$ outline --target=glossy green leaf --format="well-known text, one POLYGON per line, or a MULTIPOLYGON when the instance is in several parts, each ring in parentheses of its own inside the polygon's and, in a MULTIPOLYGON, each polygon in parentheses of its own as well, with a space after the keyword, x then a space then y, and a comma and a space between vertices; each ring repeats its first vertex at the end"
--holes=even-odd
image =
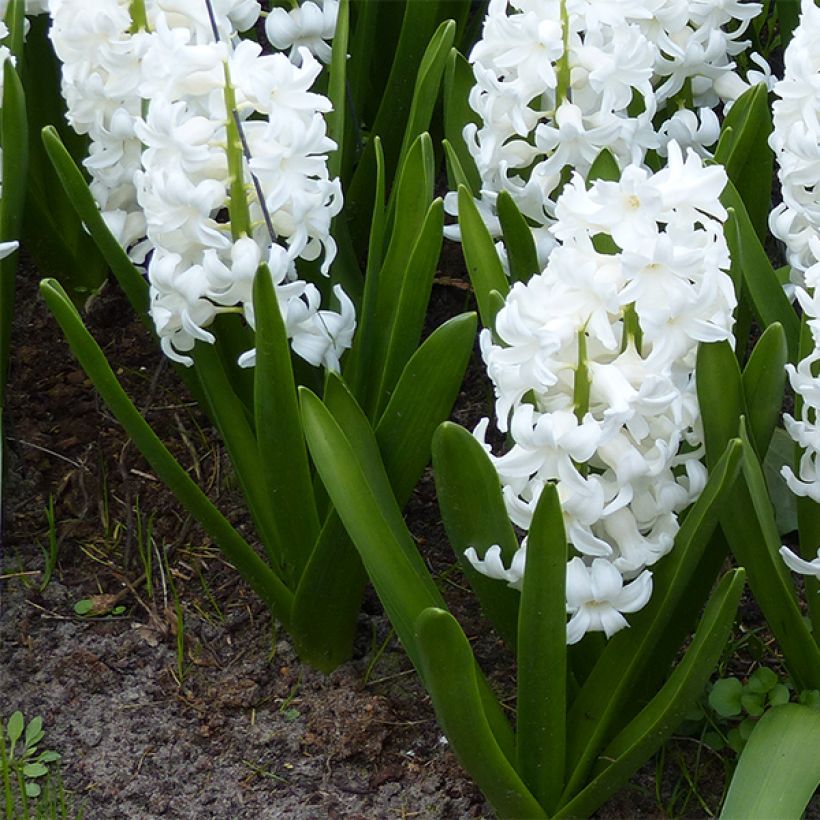
POLYGON ((781 48, 785 49, 792 37, 793 33, 799 22, 800 14, 800 4, 799 0, 775 0, 775 4, 780 34, 780 42, 781 48))
POLYGON ((529 531, 518 621, 517 662, 517 770, 541 806, 552 812, 564 788, 567 695, 566 594, 567 542, 558 492, 554 484, 547 484, 538 500, 529 531))
POLYGON ((320 530, 319 520, 312 488, 310 467, 302 429, 287 333, 269 269, 263 264, 257 272, 252 289, 256 327, 256 365, 254 371, 254 406, 256 435, 261 475, 267 490, 267 501, 288 577, 294 586, 300 577, 320 530))
POLYGON ((261 462, 265 456, 258 448, 257 441, 244 405, 231 384, 219 348, 219 340, 214 344, 196 344, 191 352, 196 373, 207 402, 212 418, 219 430, 258 533, 269 558, 281 577, 286 577, 284 550, 267 494, 264 480, 259 479, 266 474, 261 462))
MULTIPOLYGON (((2 197, 0 201, 0 242, 19 241, 22 237, 22 227, 27 185, 28 155, 28 136, 25 98, 21 82, 10 60, 6 59, 3 63, 2 119, 0 123, 0 143, 3 147, 2 160, 2 197)), ((0 261, 0 408, 4 407, 10 353, 12 324, 14 312, 16 275, 18 256, 16 251, 0 261)))
POLYGON ((424 132, 429 131, 434 109, 438 101, 440 88, 447 60, 453 44, 457 26, 453 20, 445 20, 438 27, 431 38, 419 65, 409 113, 398 161, 399 167, 413 142, 424 132))
POLYGON ((387 472, 395 495, 401 505, 405 504, 429 460, 434 430, 449 416, 459 391, 472 351, 475 338, 477 321, 474 312, 454 317, 436 329, 412 356, 403 371, 389 402, 376 427, 376 435, 387 472))
MULTIPOLYGON (((795 444, 783 428, 775 428, 762 465, 768 491, 775 513, 778 532, 783 536, 798 529, 798 518, 796 497, 788 487, 781 471, 784 466, 794 467, 795 444)), ((816 557, 816 551, 810 558, 816 557)), ((819 541, 808 543, 820 543, 819 541)))
POLYGON ((820 711, 797 704, 785 704, 767 710, 753 730, 740 757, 721 812, 721 820, 767 820, 772 817, 781 820, 800 820, 820 783, 820 756, 814 753, 820 744, 820 711))
POLYGON ((349 20, 349 0, 340 0, 338 8, 336 28, 334 34, 328 84, 328 97, 332 105, 331 111, 326 114, 327 134, 336 144, 337 148, 329 153, 327 165, 330 179, 340 176, 345 148, 345 127, 347 104, 347 86, 346 67, 348 58, 349 20))
MULTIPOLYGON (((648 690, 659 685, 690 627, 687 620, 680 629, 677 622, 681 608, 690 616, 694 600, 687 594, 693 579, 699 574, 703 555, 710 542, 725 500, 738 475, 741 456, 741 443, 736 439, 729 443, 721 458, 711 471, 705 488, 682 522, 673 550, 653 567, 653 595, 644 609, 630 616, 630 628, 622 631, 609 640, 596 665, 573 701, 568 718, 568 770, 571 776, 567 791, 572 794, 581 788, 602 747, 634 712, 635 691, 645 679, 650 679, 648 690)), ((704 580, 707 594, 714 580, 713 576, 704 580)))
POLYGON ((433 436, 433 462, 437 496, 445 529, 462 571, 477 595, 484 611, 507 643, 514 647, 517 640, 519 592, 476 571, 464 556, 465 551, 472 546, 481 559, 491 546, 499 545, 504 566, 509 566, 519 545, 504 504, 498 474, 483 447, 466 429, 450 422, 444 422, 433 436))
POLYGON ((24 51, 26 22, 25 17, 25 0, 10 0, 6 9, 4 20, 8 33, 4 43, 16 60, 13 67, 21 76, 25 69, 25 55, 24 51))
POLYGON ((799 322, 794 310, 785 293, 762 245, 755 232, 743 202, 733 184, 729 180, 720 199, 730 214, 723 228, 734 265, 739 267, 757 319, 764 328, 776 322, 782 325, 786 336, 790 361, 796 360, 799 339, 799 322))
POLYGON ((701 409, 706 445, 707 465, 711 467, 715 464, 730 440, 737 436, 740 417, 746 412, 741 372, 736 358, 730 344, 726 341, 699 345, 696 366, 696 381, 698 400, 701 409))
POLYGON ((448 152, 448 162, 452 163, 455 158, 461 171, 461 176, 451 173, 449 179, 451 191, 464 183, 474 196, 478 196, 481 186, 481 180, 479 172, 463 138, 463 129, 469 123, 479 124, 480 119, 470 106, 468 100, 470 91, 475 83, 473 72, 467 60, 456 49, 452 49, 448 58, 444 79, 444 131, 449 148, 448 152))
MULTIPOLYGON (((435 427, 448 416, 457 395, 472 348, 476 324, 474 313, 453 318, 432 333, 407 364, 390 401, 377 426, 376 437, 386 473, 399 506, 404 507, 430 457, 430 441, 435 427)), ((330 671, 349 656, 365 577, 361 562, 335 510, 326 522, 296 592, 293 609, 293 630, 300 657, 324 671, 330 671), (326 602, 333 605, 317 607, 317 602, 326 602)), ((372 436, 367 431, 357 436, 355 431, 362 428, 362 418, 348 406, 349 400, 332 381, 328 399, 357 442, 356 450, 375 459, 372 436)))
POLYGON ((148 284, 136 269, 119 243, 110 232, 103 218, 83 176, 54 128, 48 127, 42 131, 43 144, 57 174, 79 217, 88 229, 93 239, 127 297, 136 314, 147 324, 148 284))
POLYGON ((293 597, 282 582, 213 505, 164 446, 122 389, 103 353, 86 329, 64 290, 55 280, 44 280, 40 286, 41 293, 61 327, 76 357, 106 404, 159 478, 174 494, 186 510, 196 519, 274 614, 288 628, 293 597))
POLYGON ((497 209, 510 269, 510 278, 513 282, 518 281, 527 282, 532 276, 540 271, 535 243, 531 229, 510 194, 506 191, 502 191, 497 198, 497 209))
POLYGON ((446 138, 442 143, 444 150, 449 182, 449 187, 457 189, 460 185, 471 189, 468 176, 453 146, 446 138))
POLYGON ((765 242, 768 232, 768 215, 771 208, 771 184, 774 156, 768 145, 768 139, 772 129, 772 119, 766 86, 761 83, 750 87, 734 102, 721 127, 721 133, 714 159, 725 167, 727 174, 744 202, 751 222, 760 241, 765 242))
POLYGON ((469 275, 476 297, 483 326, 491 328, 490 292, 494 290, 504 296, 509 292, 509 284, 496 250, 494 242, 467 188, 460 186, 458 192, 459 223, 462 237, 462 247, 469 275))
POLYGON ((485 716, 476 673, 476 663, 469 643, 457 621, 447 612, 438 608, 428 608, 420 613, 416 622, 415 632, 423 673, 439 722, 459 760, 490 802, 500 818, 547 818, 546 814, 499 747, 485 716))
POLYGON ((599 757, 598 772, 579 793, 567 802, 554 816, 559 817, 587 817, 628 780, 631 775, 656 751, 678 726, 703 690, 723 651, 733 623, 744 584, 744 569, 736 569, 726 574, 714 592, 706 608, 694 637, 683 658, 662 687, 635 719, 608 744, 599 757))
MULTIPOLYGON (((431 607, 444 608, 444 603, 403 521, 398 504, 392 493, 384 468, 375 458, 375 441, 368 440, 365 417, 350 396, 333 398, 333 413, 309 390, 301 387, 300 392, 304 429, 312 457, 330 497, 360 555, 368 574, 399 637, 417 669, 422 671, 414 630, 415 621, 424 609, 431 607)), ((512 732, 500 706, 481 676, 479 686, 486 716, 499 745, 508 759, 513 755, 512 732)), ((336 390, 345 388, 340 384, 336 390)))
POLYGON ((788 354, 785 334, 780 323, 774 323, 767 328, 758 340, 743 371, 742 382, 747 412, 747 422, 751 440, 758 455, 762 457, 767 453, 773 432, 781 414, 786 376, 785 366, 788 354))
POLYGON ((738 480, 732 489, 723 510, 721 521, 724 533, 738 562, 747 568, 749 585, 783 654, 797 690, 820 688, 820 651, 807 627, 795 597, 794 588, 788 571, 779 554, 781 542, 762 470, 745 431, 745 424, 741 424, 741 438, 743 442, 742 480, 738 480))
POLYGON ((404 275, 401 281, 395 313, 386 338, 383 362, 378 368, 382 373, 376 401, 376 417, 383 410, 407 362, 419 345, 443 239, 444 212, 442 199, 435 199, 429 208, 422 228, 405 268, 404 275))

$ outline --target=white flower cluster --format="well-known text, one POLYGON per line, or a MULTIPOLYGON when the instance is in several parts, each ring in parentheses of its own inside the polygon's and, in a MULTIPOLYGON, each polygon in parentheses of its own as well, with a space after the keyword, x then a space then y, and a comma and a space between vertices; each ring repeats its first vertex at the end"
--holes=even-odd
MULTIPOLYGON (((584 176, 602 149, 609 148, 622 166, 641 163, 650 148, 665 156, 669 139, 703 154, 718 138, 719 124, 713 108, 720 102, 731 101, 749 86, 737 73, 733 58, 750 45, 742 38, 750 20, 760 12, 761 4, 729 0, 656 0, 651 3, 635 0, 611 3, 578 0, 491 0, 480 39, 470 55, 476 81, 469 102, 482 122, 466 126, 463 135, 482 178, 480 209, 495 236, 501 235, 494 214, 495 197, 506 190, 536 227, 536 240, 542 265, 554 242, 546 227, 553 222, 554 197, 568 167, 584 176)), ((765 71, 748 81, 768 77, 768 67, 757 57, 765 71)), ((455 214, 455 203, 451 196, 447 209, 455 214)))
POLYGON ((301 49, 306 48, 324 63, 330 64, 332 49, 328 42, 334 38, 339 6, 338 0, 306 0, 301 4, 289 10, 279 7, 270 10, 265 22, 266 35, 273 46, 282 51, 290 48, 290 57, 297 65, 301 65, 301 49))
MULTIPOLYGON (((261 6, 253 0, 145 0, 146 27, 135 31, 128 0, 51 0, 52 40, 63 65, 63 86, 72 126, 91 137, 90 155, 84 163, 93 176, 92 189, 110 228, 137 261, 149 253, 150 309, 166 355, 188 365, 195 341, 214 342, 207 328, 219 313, 241 311, 253 328, 252 282, 260 261, 268 262, 293 350, 312 364, 337 367, 340 354, 350 344, 355 323, 353 306, 339 287, 335 289, 342 313, 321 310, 319 289, 297 278, 295 259, 321 260, 321 271, 326 274, 336 252, 329 225, 342 206, 340 183, 329 178, 326 154, 336 146, 327 136, 323 114, 331 109, 327 98, 309 91, 322 67, 305 48, 298 67, 283 54, 264 55, 258 43, 237 36, 256 22, 261 6), (228 141, 236 110, 250 160, 240 158, 250 225, 248 236, 227 221, 231 199, 228 141)), ((249 351, 239 362, 252 365, 255 352, 249 351)))
POLYGON ((775 87, 776 100, 773 106, 774 130, 769 140, 775 153, 782 193, 782 202, 773 211, 769 219, 772 232, 785 243, 798 301, 808 321, 815 349, 795 366, 786 365, 791 385, 802 401, 800 421, 784 413, 786 431, 803 450, 797 476, 790 467, 783 467, 783 474, 790 489, 796 494, 820 502, 820 426, 820 379, 815 374, 815 363, 820 360, 820 188, 820 55, 817 48, 820 31, 820 10, 812 0, 803 0, 801 21, 785 53, 785 76, 775 87))
MULTIPOLYGON (((727 179, 722 166, 707 167, 693 150, 684 153, 671 141, 668 166, 654 175, 637 166, 627 166, 618 182, 596 181, 589 189, 577 173, 558 200, 552 233, 558 242, 542 273, 512 287, 491 331, 482 331, 481 350, 496 392, 496 426, 512 438, 512 449, 493 460, 500 477, 508 513, 515 524, 526 530, 545 484, 556 484, 568 540, 575 553, 567 572, 567 607, 572 616, 567 639, 573 643, 589 630, 603 630, 609 635, 627 623, 617 612, 634 612, 646 603, 651 593, 651 573, 646 569, 671 550, 678 527, 677 515, 697 497, 706 481, 694 373, 697 343, 732 339, 734 289, 727 272, 730 260, 721 225, 727 214, 718 199, 727 179)), ((479 571, 521 588, 526 539, 507 570, 497 549, 489 550, 481 561, 472 548, 467 557, 479 571)), ((489 420, 484 419, 475 434, 483 441, 489 420)))

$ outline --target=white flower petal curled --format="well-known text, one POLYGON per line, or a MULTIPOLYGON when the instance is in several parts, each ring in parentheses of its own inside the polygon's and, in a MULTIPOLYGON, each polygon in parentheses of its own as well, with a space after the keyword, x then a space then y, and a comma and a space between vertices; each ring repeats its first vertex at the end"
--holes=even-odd
POLYGON ((781 546, 779 552, 785 564, 794 572, 805 575, 813 575, 820 581, 820 549, 816 558, 811 561, 807 561, 798 556, 786 546, 781 546))

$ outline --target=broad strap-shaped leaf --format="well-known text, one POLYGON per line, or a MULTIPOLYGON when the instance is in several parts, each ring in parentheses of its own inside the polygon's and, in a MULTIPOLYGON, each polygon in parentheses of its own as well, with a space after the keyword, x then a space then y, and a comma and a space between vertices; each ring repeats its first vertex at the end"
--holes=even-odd
POLYGON ((254 280, 253 297, 256 332, 256 365, 254 371, 254 407, 256 436, 262 474, 282 556, 288 567, 294 587, 300 577, 320 531, 320 524, 313 493, 310 466, 302 429, 287 333, 269 270, 266 265, 261 265, 254 280))
POLYGON ((762 245, 755 232, 744 204, 733 183, 729 180, 720 198, 729 213, 724 229, 733 264, 739 266, 745 287, 751 300, 756 317, 763 327, 777 322, 782 325, 786 336, 790 361, 796 360, 799 340, 799 321, 786 295, 762 245))
POLYGON ((729 442, 737 436, 740 417, 746 413, 741 372, 735 354, 727 341, 699 345, 696 366, 696 385, 705 437, 707 465, 713 467, 729 442))
POLYGON ((401 507, 407 502, 424 468, 430 460, 431 442, 437 427, 449 416, 460 389, 474 343, 477 321, 475 313, 466 313, 450 319, 431 333, 409 360, 403 371, 389 402, 376 427, 376 434, 386 471, 401 507))
POLYGON ((775 817, 781 820, 800 820, 820 783, 820 756, 815 752, 820 746, 820 711, 811 707, 790 703, 768 709, 753 729, 741 754, 720 815, 721 820, 768 820, 775 817))
POLYGON ((388 328, 383 355, 376 372, 381 369, 381 381, 376 397, 376 418, 386 405, 406 363, 417 348, 421 337, 431 291, 443 240, 444 213, 442 199, 435 199, 429 208, 423 226, 405 268, 398 296, 398 302, 393 319, 388 328))
MULTIPOLYGON (((430 440, 437 425, 449 415, 458 392, 471 351, 475 333, 476 319, 474 314, 466 314, 450 320, 431 334, 409 361, 376 430, 376 437, 386 473, 399 506, 404 507, 430 457, 430 440)), ((293 629, 301 658, 328 672, 349 656, 365 577, 361 562, 337 514, 334 510, 326 522, 297 589, 293 609, 293 629), (332 606, 317 606, 317 602, 332 602, 332 606)), ((347 398, 340 396, 337 385, 329 389, 329 398, 341 418, 344 411, 340 406, 347 398)), ((360 434, 360 451, 372 451, 372 440, 367 432, 360 434)), ((349 427, 361 426, 362 418, 348 412, 349 427)))
POLYGON ((743 442, 742 475, 730 492, 721 519, 723 531, 738 562, 746 567, 749 577, 749 585, 785 658, 797 690, 820 688, 820 651, 807 627, 795 597, 795 591, 788 571, 779 554, 781 542, 762 470, 746 433, 745 424, 741 424, 741 438, 743 442))
POLYGON ((524 781, 541 806, 553 812, 565 785, 566 723, 567 690, 566 597, 567 543, 560 502, 555 484, 547 484, 538 501, 529 532, 518 622, 517 663, 517 767, 524 781))
POLYGON ((640 713, 600 754, 598 772, 575 797, 569 790, 564 797, 565 803, 554 817, 587 817, 621 786, 659 748, 678 726, 692 705, 701 694, 723 651, 733 623, 744 584, 744 569, 735 569, 725 575, 711 597, 694 637, 683 658, 664 685, 640 713))
POLYGON ((431 38, 419 65, 409 114, 398 160, 399 167, 410 147, 419 135, 429 130, 434 109, 438 101, 440 88, 447 60, 455 38, 456 26, 454 20, 444 20, 438 27, 431 38))
MULTIPOLYGON (((644 609, 630 617, 630 628, 621 631, 610 639, 592 672, 573 701, 568 718, 568 793, 575 793, 581 788, 602 747, 635 711, 633 705, 635 691, 646 677, 651 678, 655 687, 659 685, 683 638, 689 634, 690 624, 687 618, 682 630, 677 624, 678 614, 682 609, 690 616, 694 601, 687 598, 687 591, 701 569, 704 552, 709 547, 724 501, 735 481, 740 467, 741 445, 738 439, 730 442, 718 463, 712 470, 704 490, 687 514, 676 537, 674 549, 653 567, 653 595, 644 609)), ((714 576, 703 580, 708 593, 714 576)))
POLYGON ((282 582, 213 505, 165 447, 124 392, 101 350, 84 326, 79 314, 60 285, 54 280, 44 280, 39 287, 48 306, 60 325, 76 357, 106 404, 157 475, 173 493, 187 511, 200 523, 231 562, 284 626, 289 629, 292 595, 282 582))
POLYGON ((499 747, 483 711, 482 700, 476 675, 476 663, 469 643, 457 621, 447 612, 438 608, 427 608, 417 618, 415 632, 425 682, 429 690, 438 719, 459 760, 490 802, 500 818, 544 818, 548 816, 499 747))
POLYGON ((510 278, 513 282, 518 281, 527 282, 535 274, 539 272, 539 266, 536 248, 531 228, 508 192, 503 190, 497 197, 497 209, 500 222, 510 270, 510 278))
POLYGON ((458 201, 459 223, 461 229, 462 247, 469 275, 476 296, 483 327, 492 327, 492 313, 490 307, 490 293, 494 290, 504 296, 509 292, 509 284, 496 250, 494 242, 477 208, 472 196, 466 187, 460 186, 458 192, 458 201))
MULTIPOLYGON (((2 160, 2 196, 0 200, 0 242, 19 241, 22 237, 22 226, 26 195, 28 170, 28 135, 25 97, 20 79, 10 59, 6 59, 3 64, 2 118, 0 122, 0 143, 3 147, 2 160)), ((0 409, 4 406, 10 352, 12 323, 14 311, 16 274, 18 255, 17 251, 0 260, 0 409)), ((18 10, 21 3, 15 3, 18 10)))
POLYGON ((9 0, 4 19, 8 33, 5 44, 15 59, 14 69, 21 76, 25 69, 25 29, 26 25, 25 14, 25 0, 9 0))
POLYGON ((788 354, 785 334, 780 323, 774 323, 767 328, 758 340, 743 370, 742 379, 749 434, 758 456, 762 459, 768 451, 772 435, 781 413, 786 376, 785 366, 788 354))
POLYGON ((768 90, 764 84, 760 83, 746 90, 732 105, 722 124, 720 137, 714 159, 725 167, 727 174, 744 202, 751 222, 760 241, 764 243, 768 233, 768 215, 771 208, 771 184, 774 156, 768 145, 768 139, 772 129, 772 117, 768 100, 768 90))
POLYGON ((519 593, 500 581, 492 579, 476 571, 464 556, 465 551, 472 546, 482 559, 489 548, 498 544, 501 550, 501 559, 508 568, 519 545, 504 504, 499 477, 484 448, 467 430, 451 422, 443 422, 433 437, 433 462, 437 496, 446 533, 463 572, 479 599, 482 608, 506 642, 514 647, 517 641, 519 593))
POLYGON ((336 148, 329 153, 327 162, 328 172, 331 179, 340 176, 345 149, 345 132, 347 99, 347 86, 346 67, 348 58, 349 20, 349 0, 340 0, 338 8, 336 28, 334 33, 328 84, 328 97, 332 105, 331 111, 326 114, 327 134, 336 144, 336 148))
POLYGON ((191 352, 196 373, 213 420, 219 430, 260 538, 271 562, 282 577, 287 577, 286 563, 276 521, 268 497, 262 460, 265 456, 260 451, 245 406, 231 384, 221 356, 218 341, 214 344, 198 343, 191 352))
POLYGON ((148 284, 136 269, 124 250, 109 230, 102 216, 83 176, 53 126, 43 129, 42 138, 45 149, 63 186, 77 214, 87 228, 100 251, 127 297, 136 314, 150 327, 150 321, 147 317, 148 299, 148 284))
POLYGON ((469 93, 475 82, 473 72, 466 58, 455 49, 451 49, 447 63, 444 79, 444 131, 449 149, 446 149, 451 170, 449 181, 451 189, 456 189, 460 185, 465 184, 474 196, 478 196, 481 186, 481 178, 479 172, 463 138, 463 129, 468 123, 479 124, 479 118, 468 103, 469 93), (452 173, 456 161, 461 175, 452 173))
MULTIPOLYGON (((414 628, 416 620, 423 610, 429 607, 444 608, 444 603, 405 525, 383 469, 374 463, 371 455, 372 445, 367 443, 361 430, 355 430, 351 440, 341 426, 349 421, 357 428, 364 416, 349 409, 332 414, 310 390, 301 387, 300 392, 304 429, 312 457, 335 508, 356 547, 379 597, 404 647, 419 672, 423 674, 414 628)), ((479 676, 479 686, 485 714, 498 744, 508 759, 513 757, 514 749, 512 732, 500 706, 483 678, 479 676)))

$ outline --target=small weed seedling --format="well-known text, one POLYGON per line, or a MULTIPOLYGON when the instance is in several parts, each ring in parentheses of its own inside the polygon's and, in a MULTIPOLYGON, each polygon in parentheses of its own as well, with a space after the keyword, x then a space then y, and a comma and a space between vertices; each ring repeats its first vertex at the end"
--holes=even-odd
POLYGON ((5 725, 0 721, 0 774, 2 780, 6 820, 13 820, 32 817, 30 802, 40 797, 42 790, 40 783, 49 773, 48 764, 59 761, 60 755, 56 752, 48 750, 38 751, 38 747, 44 736, 40 716, 33 718, 26 726, 22 712, 15 710, 5 725))

